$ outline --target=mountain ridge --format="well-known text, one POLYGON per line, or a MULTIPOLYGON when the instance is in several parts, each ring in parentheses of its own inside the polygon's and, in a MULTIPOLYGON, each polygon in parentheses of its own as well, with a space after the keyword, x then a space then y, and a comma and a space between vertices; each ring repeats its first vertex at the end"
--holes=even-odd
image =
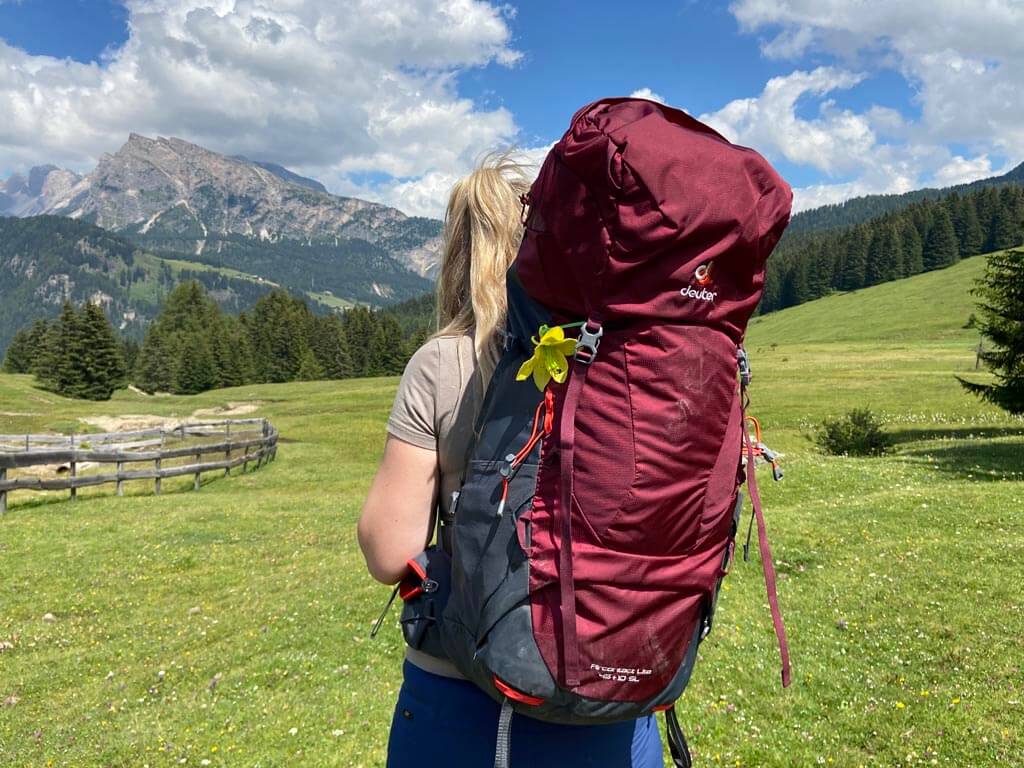
POLYGON ((5 182, 0 200, 0 213, 18 216, 52 214, 88 221, 108 230, 125 233, 144 247, 153 237, 193 241, 179 252, 201 257, 210 236, 240 236, 264 242, 291 241, 309 244, 329 244, 338 240, 363 240, 384 249, 391 258, 422 277, 435 273, 440 249, 441 222, 413 217, 382 204, 330 194, 319 184, 277 164, 224 155, 175 137, 150 138, 133 132, 116 152, 102 155, 93 171, 83 176, 49 166, 38 166, 31 172, 43 178, 37 195, 24 177, 14 175, 5 182), (52 177, 51 189, 43 190, 52 177))

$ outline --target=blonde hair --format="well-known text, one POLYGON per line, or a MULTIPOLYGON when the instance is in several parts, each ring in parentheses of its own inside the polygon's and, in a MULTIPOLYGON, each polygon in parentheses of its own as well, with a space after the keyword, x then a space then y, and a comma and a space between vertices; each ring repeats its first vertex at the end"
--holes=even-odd
POLYGON ((437 286, 437 335, 459 335, 472 332, 478 365, 484 384, 488 381, 496 365, 499 354, 498 336, 504 325, 506 312, 505 273, 517 254, 522 235, 520 196, 528 190, 529 184, 522 164, 509 152, 485 155, 474 171, 453 185, 445 215, 443 256, 437 286))

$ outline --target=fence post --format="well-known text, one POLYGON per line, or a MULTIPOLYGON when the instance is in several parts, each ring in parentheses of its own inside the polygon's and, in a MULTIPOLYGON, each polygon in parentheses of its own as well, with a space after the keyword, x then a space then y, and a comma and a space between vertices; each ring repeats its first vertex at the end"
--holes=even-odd
POLYGON ((118 461, 116 465, 116 476, 117 474, 116 493, 117 496, 123 496, 123 485, 124 481, 122 476, 123 470, 123 462, 118 461))
POLYGON ((259 448, 257 462, 257 469, 263 466, 265 462, 266 451, 268 435, 269 435, 269 423, 265 417, 262 421, 262 440, 259 448))
MULTIPOLYGON (((200 487, 200 482, 201 470, 197 469, 194 476, 194 490, 198 491, 200 487)), ((197 450, 196 455, 196 464, 198 468, 202 462, 202 454, 200 450, 197 450)))
MULTIPOLYGON (((161 491, 161 479, 160 474, 162 462, 160 455, 155 461, 155 468, 157 475, 155 479, 155 494, 159 495, 161 491)), ((161 455, 164 449, 165 433, 163 428, 161 426, 160 443, 159 451, 161 455)))
MULTIPOLYGON (((7 510, 7 490, 0 490, 0 514, 5 514, 7 510)), ((0 467, 0 484, 6 481, 7 471, 6 467, 0 467)))
MULTIPOLYGON (((226 446, 225 455, 225 460, 230 463, 231 455, 231 424, 229 420, 226 424, 225 433, 226 446)), ((224 476, 226 477, 230 475, 230 466, 225 467, 224 476)))
POLYGON ((70 496, 71 500, 77 500, 77 489, 75 486, 75 480, 77 476, 77 468, 75 438, 74 433, 69 437, 71 445, 70 478, 70 496))

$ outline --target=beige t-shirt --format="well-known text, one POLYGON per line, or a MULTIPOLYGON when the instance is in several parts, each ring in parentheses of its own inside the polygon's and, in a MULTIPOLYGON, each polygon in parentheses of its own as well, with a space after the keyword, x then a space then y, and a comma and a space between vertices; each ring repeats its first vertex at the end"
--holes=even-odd
MULTIPOLYGON (((443 511, 448 511, 452 492, 459 490, 476 417, 482 399, 483 389, 477 367, 472 334, 459 336, 441 336, 429 340, 412 356, 403 374, 387 424, 387 431, 394 437, 422 448, 437 451, 440 478, 438 505, 443 511)), ((452 677, 463 677, 451 663, 407 647, 406 659, 429 672, 452 677)))

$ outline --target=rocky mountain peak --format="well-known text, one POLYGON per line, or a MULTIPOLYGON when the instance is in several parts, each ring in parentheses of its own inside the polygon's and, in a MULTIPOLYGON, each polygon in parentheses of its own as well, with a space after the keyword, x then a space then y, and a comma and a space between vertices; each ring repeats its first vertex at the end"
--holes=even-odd
POLYGON ((301 176, 277 164, 221 154, 176 137, 149 137, 134 132, 115 153, 102 155, 95 169, 85 177, 50 167, 35 169, 28 180, 21 177, 9 179, 7 185, 18 191, 0 191, 0 213, 19 216, 49 213, 88 220, 103 228, 140 237, 176 239, 193 255, 201 255, 210 239, 239 236, 265 242, 290 241, 307 244, 336 244, 342 240, 360 239, 381 248, 420 275, 434 274, 440 249, 440 223, 407 217, 399 211, 377 203, 329 194, 319 182, 301 176))

